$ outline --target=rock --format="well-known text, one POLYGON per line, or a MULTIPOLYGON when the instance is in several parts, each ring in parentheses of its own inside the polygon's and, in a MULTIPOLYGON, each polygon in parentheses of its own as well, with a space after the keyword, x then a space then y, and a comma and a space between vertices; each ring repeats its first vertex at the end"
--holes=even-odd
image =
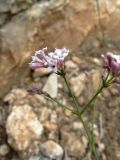
POLYGON ((7 144, 3 144, 1 145, 0 146, 0 156, 5 156, 9 153, 10 149, 7 144))
POLYGON ((62 138, 61 136, 62 140, 62 144, 68 151, 68 153, 70 156, 79 157, 79 158, 83 156, 86 150, 84 145, 76 135, 75 133, 70 132, 62 131, 62 138))
POLYGON ((78 102, 80 106, 83 106, 85 102, 85 98, 82 96, 81 95, 78 99, 78 102))
POLYGON ((78 67, 73 61, 69 60, 65 62, 66 70, 70 69, 74 69, 78 67))
POLYGON ((96 65, 101 66, 102 64, 100 60, 101 59, 95 58, 93 58, 93 61, 96 65))
POLYGON ((101 79, 101 73, 97 70, 98 71, 94 71, 90 74, 92 74, 92 83, 94 91, 97 91, 99 88, 102 82, 101 79))
MULTIPOLYGON (((43 97, 43 95, 38 95, 38 94, 32 95, 33 98, 33 102, 36 101, 36 104, 39 104, 40 105, 40 104, 44 104, 44 105, 47 103, 47 100, 45 99, 45 97, 43 97)), ((34 104, 34 103, 33 104, 34 104)))
POLYGON ((21 105, 25 103, 25 101, 27 101, 26 97, 27 97, 28 94, 26 90, 25 89, 21 89, 17 88, 18 89, 12 89, 10 93, 7 94, 4 98, 4 102, 9 102, 9 104, 14 105, 21 105))
POLYGON ((82 142, 85 148, 89 147, 88 146, 88 139, 84 136, 82 136, 81 140, 82 138, 82 142))
POLYGON ((115 95, 119 94, 119 90, 118 89, 113 87, 112 85, 109 89, 112 94, 112 95, 116 96, 115 95))
POLYGON ((8 137, 8 142, 15 150, 20 151, 24 151, 29 147, 31 146, 32 147, 33 142, 37 140, 40 140, 40 137, 43 131, 43 127, 39 121, 38 120, 36 115, 33 111, 31 107, 32 106, 26 105, 22 105, 24 106, 14 106, 12 110, 12 111, 8 117, 6 124, 6 129, 8 137))
POLYGON ((55 123, 56 125, 58 118, 57 120, 58 116, 56 112, 57 111, 53 111, 51 114, 50 118, 50 122, 53 123, 55 123))
POLYGON ((39 118, 40 122, 43 122, 48 120, 50 116, 51 112, 51 110, 49 108, 45 107, 43 108, 41 108, 40 117, 39 118))
POLYGON ((110 97, 110 91, 108 89, 104 89, 106 90, 103 90, 102 95, 106 98, 110 97))
POLYGON ((105 149, 105 144, 103 143, 99 143, 98 145, 98 149, 100 153, 104 151, 105 149))
POLYGON ((40 156, 33 156, 28 159, 30 160, 40 160, 41 159, 40 156))
POLYGON ((43 91, 47 92, 51 97, 56 98, 57 97, 58 87, 58 81, 57 74, 54 73, 49 76, 47 81, 43 89, 43 91))
POLYGON ((39 68, 37 69, 36 69, 33 75, 35 78, 40 76, 44 76, 49 74, 51 71, 47 68, 39 68))
POLYGON ((49 158, 40 156, 33 156, 28 159, 30 160, 51 160, 49 158))
POLYGON ((51 123, 49 121, 45 121, 43 125, 48 131, 56 131, 58 128, 57 124, 51 123))
POLYGON ((47 141, 42 144, 41 143, 40 149, 41 147, 41 152, 46 156, 52 159, 59 160, 61 160, 63 155, 63 150, 61 146, 55 142, 51 140, 47 141))
POLYGON ((30 5, 36 1, 34 0, 7 0, 3 1, 3 0, 0 2, 0 12, 4 13, 5 12, 11 12, 9 13, 14 14, 21 11, 22 10, 24 10, 30 6, 28 5, 30 5))
POLYGON ((83 126, 81 122, 73 122, 73 130, 76 130, 74 131, 79 130, 83 130, 83 126))
POLYGON ((72 61, 78 65, 82 64, 81 63, 81 61, 79 57, 75 56, 73 56, 72 59, 72 61))
POLYGON ((116 152, 116 156, 119 160, 120 156, 120 150, 119 148, 116 152))
POLYGON ((78 96, 83 92, 85 88, 86 76, 83 72, 82 74, 81 74, 76 77, 71 78, 71 80, 70 81, 74 92, 76 96, 78 96))

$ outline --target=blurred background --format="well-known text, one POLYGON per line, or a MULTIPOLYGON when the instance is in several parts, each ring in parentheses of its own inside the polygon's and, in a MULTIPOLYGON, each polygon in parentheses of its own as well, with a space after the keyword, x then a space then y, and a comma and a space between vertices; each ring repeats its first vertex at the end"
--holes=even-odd
MULTIPOLYGON (((55 104, 50 102, 40 95, 30 95, 26 90, 29 85, 33 83, 37 84, 42 87, 47 91, 55 98, 57 98, 66 105, 71 103, 66 93, 67 91, 61 79, 57 76, 44 69, 31 70, 27 65, 31 61, 31 57, 36 51, 48 46, 48 51, 52 51, 56 48, 62 48, 64 47, 70 50, 70 54, 65 63, 70 82, 81 108, 89 98, 92 96, 99 86, 101 81, 102 66, 101 55, 109 51, 119 53, 120 47, 120 0, 0 0, 0 160, 85 160, 90 160, 90 154, 88 150, 88 143, 82 126, 78 119, 69 112, 61 109, 55 104), (87 79, 84 73, 86 71, 90 74, 87 79)), ((107 89, 100 95, 96 104, 98 111, 96 117, 95 132, 96 144, 101 160, 120 160, 120 127, 119 123, 120 117, 120 91, 120 87, 115 85, 114 85, 107 89)), ((91 109, 85 116, 85 120, 88 121, 91 119, 91 109)))

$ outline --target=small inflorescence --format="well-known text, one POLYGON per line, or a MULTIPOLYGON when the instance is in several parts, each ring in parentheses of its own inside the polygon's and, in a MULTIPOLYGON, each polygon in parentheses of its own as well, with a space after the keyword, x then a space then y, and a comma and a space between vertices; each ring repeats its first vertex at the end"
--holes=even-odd
POLYGON ((43 50, 36 51, 35 55, 33 57, 32 55, 32 60, 29 64, 29 65, 32 69, 41 68, 49 68, 54 72, 60 71, 60 70, 64 69, 64 60, 67 55, 68 55, 69 52, 70 51, 65 48, 61 49, 55 49, 55 51, 54 52, 50 52, 47 54, 45 54, 45 50, 47 50, 47 46, 46 48, 41 49, 43 50))
POLYGON ((103 55, 104 61, 105 62, 103 67, 108 70, 106 71, 108 72, 110 77, 113 77, 111 79, 112 81, 110 82, 120 83, 120 55, 116 55, 110 52, 109 52, 105 55, 103 55))

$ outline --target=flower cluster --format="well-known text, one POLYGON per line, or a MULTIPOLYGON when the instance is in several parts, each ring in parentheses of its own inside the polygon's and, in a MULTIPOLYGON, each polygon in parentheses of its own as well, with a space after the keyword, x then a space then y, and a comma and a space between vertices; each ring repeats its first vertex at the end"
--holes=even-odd
POLYGON ((109 73, 113 76, 114 80, 114 82, 120 83, 120 55, 116 55, 110 52, 109 52, 104 56, 103 57, 105 62, 104 67, 104 68, 108 70, 109 73))
POLYGON ((56 72, 64 68, 64 60, 67 55, 68 55, 69 52, 70 51, 65 48, 61 49, 55 49, 55 51, 53 52, 48 53, 46 56, 45 51, 46 49, 47 51, 47 47, 45 48, 41 49, 43 50, 36 51, 35 55, 33 57, 32 55, 32 60, 29 64, 29 65, 32 69, 41 68, 49 68, 53 71, 56 72))

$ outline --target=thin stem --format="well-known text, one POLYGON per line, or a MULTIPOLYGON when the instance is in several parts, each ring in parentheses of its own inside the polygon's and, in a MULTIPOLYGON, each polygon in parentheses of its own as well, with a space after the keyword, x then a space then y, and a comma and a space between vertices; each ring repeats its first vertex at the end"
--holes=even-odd
POLYGON ((92 153, 92 140, 90 131, 87 126, 82 117, 83 116, 79 114, 78 116, 83 125, 84 128, 89 142, 89 146, 92 153))
POLYGON ((79 109, 76 98, 70 87, 70 84, 66 76, 66 74, 63 74, 62 76, 67 86, 69 93, 72 98, 73 104, 77 111, 78 113, 79 111, 79 109))
POLYGON ((70 108, 64 105, 54 98, 53 99, 50 95, 48 96, 44 95, 45 97, 53 101, 59 105, 62 109, 67 109, 73 113, 75 114, 73 110, 70 108))
POLYGON ((92 121, 92 137, 93 147, 95 145, 94 142, 94 129, 95 117, 95 103, 94 105, 95 101, 93 104, 93 108, 92 121))
POLYGON ((94 132, 94 126, 96 114, 95 100, 96 100, 95 98, 93 105, 93 109, 92 122, 92 150, 94 155, 96 159, 97 160, 99 160, 99 158, 97 154, 95 145, 94 132))
POLYGON ((91 103, 94 101, 101 92, 105 87, 103 84, 98 90, 96 93, 90 100, 87 104, 83 106, 83 108, 80 113, 83 114, 91 103))
MULTIPOLYGON (((63 77, 66 84, 69 92, 71 96, 75 107, 77 111, 78 112, 74 112, 74 114, 76 114, 79 118, 84 128, 89 142, 89 146, 92 153, 93 151, 94 154, 95 158, 96 157, 94 152, 93 150, 92 143, 91 131, 89 129, 87 125, 84 121, 81 114, 80 115, 80 111, 77 103, 76 98, 73 93, 70 86, 69 82, 65 74, 63 74, 62 77, 63 77)), ((96 160, 98 160, 97 158, 96 160)))

